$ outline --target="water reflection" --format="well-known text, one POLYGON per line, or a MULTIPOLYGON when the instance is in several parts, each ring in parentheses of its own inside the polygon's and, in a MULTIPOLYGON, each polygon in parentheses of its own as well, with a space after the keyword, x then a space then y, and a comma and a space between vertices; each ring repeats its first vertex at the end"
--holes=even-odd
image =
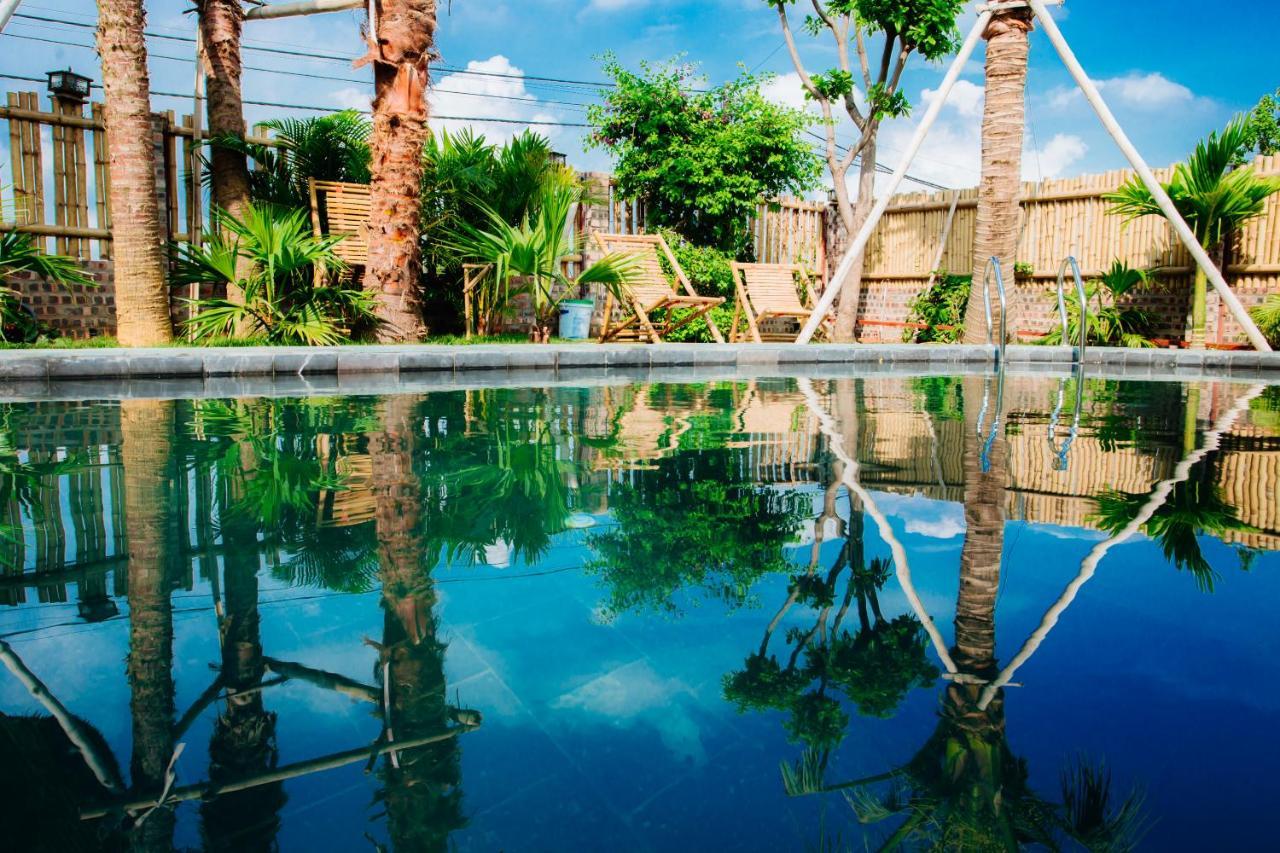
MULTIPOLYGON (((1198 596, 1237 582, 1262 583, 1280 535, 1274 476, 1280 457, 1274 394, 1244 387, 1014 379, 1002 390, 980 376, 469 391, 380 398, 130 401, 0 407, 0 592, 7 609, 0 654, 11 676, 0 688, 4 813, 21 849, 267 850, 296 846, 425 850, 584 846, 610 832, 621 847, 668 847, 676 838, 745 849, 834 845, 958 849, 1074 844, 1117 850, 1152 843, 1167 812, 1166 779, 1122 755, 1123 779, 1112 782, 1112 754, 1079 755, 1071 734, 1010 726, 1005 711, 1066 671, 1048 638, 1069 607, 1089 613, 1080 593, 1110 549, 1136 531, 1156 543, 1141 559, 1154 590, 1172 597, 1188 572, 1198 596), (1013 559, 1022 536, 1062 545, 1080 565, 1033 582, 1037 592, 997 620, 1010 573, 1036 568, 1038 554, 1013 559), (705 815, 650 814, 685 785, 699 791, 705 815), (1025 694, 1006 695, 1035 654, 1051 662, 1025 694), (85 669, 107 649, 125 659, 123 671, 85 669), (665 749, 648 748, 633 725, 654 726, 665 749)), ((1100 662, 1101 647, 1069 631, 1054 641, 1100 662)), ((1141 725, 1140 700, 1117 726, 1141 725)), ((1160 614, 1139 609, 1133 625, 1156 624, 1160 614)))

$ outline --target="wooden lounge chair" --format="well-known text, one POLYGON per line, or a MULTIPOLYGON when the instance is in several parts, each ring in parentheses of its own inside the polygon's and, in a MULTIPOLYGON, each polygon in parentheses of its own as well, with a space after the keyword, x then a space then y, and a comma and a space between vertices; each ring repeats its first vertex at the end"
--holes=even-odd
POLYGON ((721 344, 725 340, 708 312, 724 302, 724 298, 699 296, 680 266, 670 248, 660 235, 632 235, 602 234, 598 232, 593 235, 598 247, 606 254, 616 253, 636 255, 639 259, 635 282, 627 288, 625 306, 631 316, 617 323, 613 321, 614 298, 611 293, 607 299, 600 341, 638 340, 659 343, 672 332, 704 316, 713 338, 721 344), (662 269, 660 257, 665 257, 684 291, 676 290, 662 269), (673 316, 673 309, 690 309, 685 315, 677 318, 673 316), (664 318, 655 320, 652 315, 659 311, 665 311, 664 318))
MULTIPOLYGON (((802 326, 813 313, 810 307, 817 302, 808 273, 803 267, 793 264, 754 264, 733 262, 731 266, 733 270, 737 299, 731 331, 731 341, 738 341, 749 335, 752 341, 760 343, 765 340, 794 342, 800 330, 794 332, 760 328, 766 321, 792 318, 802 326), (746 336, 741 331, 740 316, 746 320, 746 336), (800 293, 802 287, 806 300, 802 301, 800 293)), ((819 328, 818 335, 829 335, 831 320, 828 316, 819 328)))

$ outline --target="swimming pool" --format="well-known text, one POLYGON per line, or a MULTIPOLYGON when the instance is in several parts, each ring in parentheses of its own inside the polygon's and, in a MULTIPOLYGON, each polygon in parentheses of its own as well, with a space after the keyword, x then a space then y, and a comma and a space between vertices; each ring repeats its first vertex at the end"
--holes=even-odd
POLYGON ((1280 387, 1025 376, 883 376, 859 379, 789 378, 480 388, 375 396, 138 399, 0 404, 0 788, 0 813, 20 849, 116 849, 129 840, 151 849, 793 850, 942 845, 954 848, 1127 838, 1147 849, 1235 849, 1261 846, 1277 788, 1269 774, 1280 755, 1280 634, 1273 615, 1280 586, 1280 387))

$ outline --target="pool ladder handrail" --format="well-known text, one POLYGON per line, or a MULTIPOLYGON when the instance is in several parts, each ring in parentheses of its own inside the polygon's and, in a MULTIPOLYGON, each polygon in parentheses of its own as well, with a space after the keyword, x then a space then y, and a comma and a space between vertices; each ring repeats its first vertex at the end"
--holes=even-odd
POLYGON ((1078 349, 1073 356, 1073 360, 1079 363, 1083 362, 1086 348, 1088 321, 1087 297, 1078 262, 1075 256, 1067 256, 1059 266, 1057 282, 1057 299, 1060 318, 1062 325, 1062 343, 1066 346, 1071 346, 1065 296, 1066 274, 1068 265, 1071 269, 1074 280, 1079 310, 1079 320, 1080 324, 1078 349))
POLYGON ((989 473, 991 466, 991 452, 1001 427, 1005 378, 1003 363, 1002 361, 995 377, 997 382, 996 408, 989 431, 986 430, 986 419, 990 404, 990 389, 991 379, 989 375, 984 381, 984 390, 982 403, 977 421, 976 432, 978 440, 982 442, 980 461, 982 473, 989 473))
POLYGON ((987 342, 989 346, 994 345, 993 336, 993 321, 990 291, 990 285, 994 272, 994 276, 1000 307, 1000 336, 998 344, 999 364, 1003 370, 1007 333, 1007 300, 1000 259, 996 256, 992 256, 988 261, 983 276, 983 301, 987 333, 987 342))
POLYGON ((1065 400, 1065 380, 1060 381, 1058 389, 1056 406, 1050 418, 1047 441, 1054 455, 1053 470, 1066 472, 1069 468, 1069 454, 1071 447, 1078 435, 1082 415, 1084 382, 1083 369, 1078 373, 1072 372, 1076 385, 1073 419, 1067 435, 1060 447, 1057 442, 1058 426, 1065 400))

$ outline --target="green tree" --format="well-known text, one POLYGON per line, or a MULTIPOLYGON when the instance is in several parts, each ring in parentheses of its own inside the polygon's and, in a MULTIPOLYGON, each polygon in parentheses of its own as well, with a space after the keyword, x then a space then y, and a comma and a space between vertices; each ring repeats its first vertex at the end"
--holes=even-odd
MULTIPOLYGON (((1215 132, 1198 144, 1188 160, 1175 166, 1172 179, 1162 185, 1204 249, 1217 257, 1220 268, 1225 242, 1231 232, 1265 212, 1266 199, 1280 190, 1280 177, 1259 177, 1251 167, 1233 168, 1239 152, 1246 146, 1249 138, 1248 122, 1241 116, 1232 121, 1221 133, 1215 132)), ((1138 177, 1134 176, 1117 190, 1103 197, 1112 204, 1110 211, 1130 221, 1151 215, 1164 216, 1154 198, 1138 177)), ((1204 348, 1205 341, 1207 275, 1197 267, 1193 286, 1191 316, 1191 347, 1204 348)))
MULTIPOLYGON (((807 98, 820 106, 824 127, 824 156, 835 192, 838 212, 845 231, 852 236, 864 223, 873 205, 878 132, 884 119, 908 115, 911 106, 901 88, 902 75, 913 52, 933 62, 954 51, 959 43, 955 19, 964 6, 963 0, 812 0, 814 14, 805 18, 804 30, 814 37, 831 36, 836 50, 836 65, 818 73, 807 71, 794 35, 787 10, 796 0, 764 0, 777 11, 785 42, 807 98), (842 151, 836 140, 837 114, 843 112, 853 123, 859 135, 852 145, 842 151), (856 197, 850 198, 847 173, 860 156, 861 162, 856 197), (878 57, 869 39, 882 38, 878 57)), ((843 285, 836 321, 836 341, 853 340, 863 267, 857 262, 843 285)))
POLYGON ((18 293, 7 286, 9 275, 21 272, 30 272, 48 281, 64 286, 91 286, 95 284, 72 258, 44 253, 31 235, 14 231, 0 233, 0 341, 27 343, 36 340, 42 332, 40 324, 22 305, 18 293))
POLYGON ((687 64, 643 65, 638 73, 625 69, 615 58, 606 56, 603 70, 615 85, 601 94, 605 103, 589 108, 590 144, 608 150, 616 159, 615 175, 621 195, 644 201, 648 227, 670 227, 698 245, 710 246, 741 256, 749 250, 749 221, 761 199, 802 193, 816 186, 821 164, 803 135, 811 121, 805 113, 769 102, 760 92, 760 78, 747 74, 708 90, 694 90, 695 69, 687 64))
POLYGON ((1241 163, 1247 162, 1249 156, 1254 154, 1269 156, 1280 152, 1280 88, 1273 94, 1264 95, 1247 116, 1246 135, 1240 159, 1241 163))
MULTIPOLYGON (((635 485, 619 485, 609 497, 617 527, 592 537, 591 545, 596 554, 586 570, 600 578, 607 591, 606 610, 615 614, 630 610, 648 610, 675 614, 680 609, 677 596, 699 590, 734 607, 748 602, 752 586, 765 575, 790 569, 782 547, 791 541, 805 513, 802 495, 781 492, 748 481, 740 469, 740 451, 708 448, 659 459, 653 469, 638 471, 635 485)), ((682 447, 697 441, 692 429, 682 437, 682 447)))

